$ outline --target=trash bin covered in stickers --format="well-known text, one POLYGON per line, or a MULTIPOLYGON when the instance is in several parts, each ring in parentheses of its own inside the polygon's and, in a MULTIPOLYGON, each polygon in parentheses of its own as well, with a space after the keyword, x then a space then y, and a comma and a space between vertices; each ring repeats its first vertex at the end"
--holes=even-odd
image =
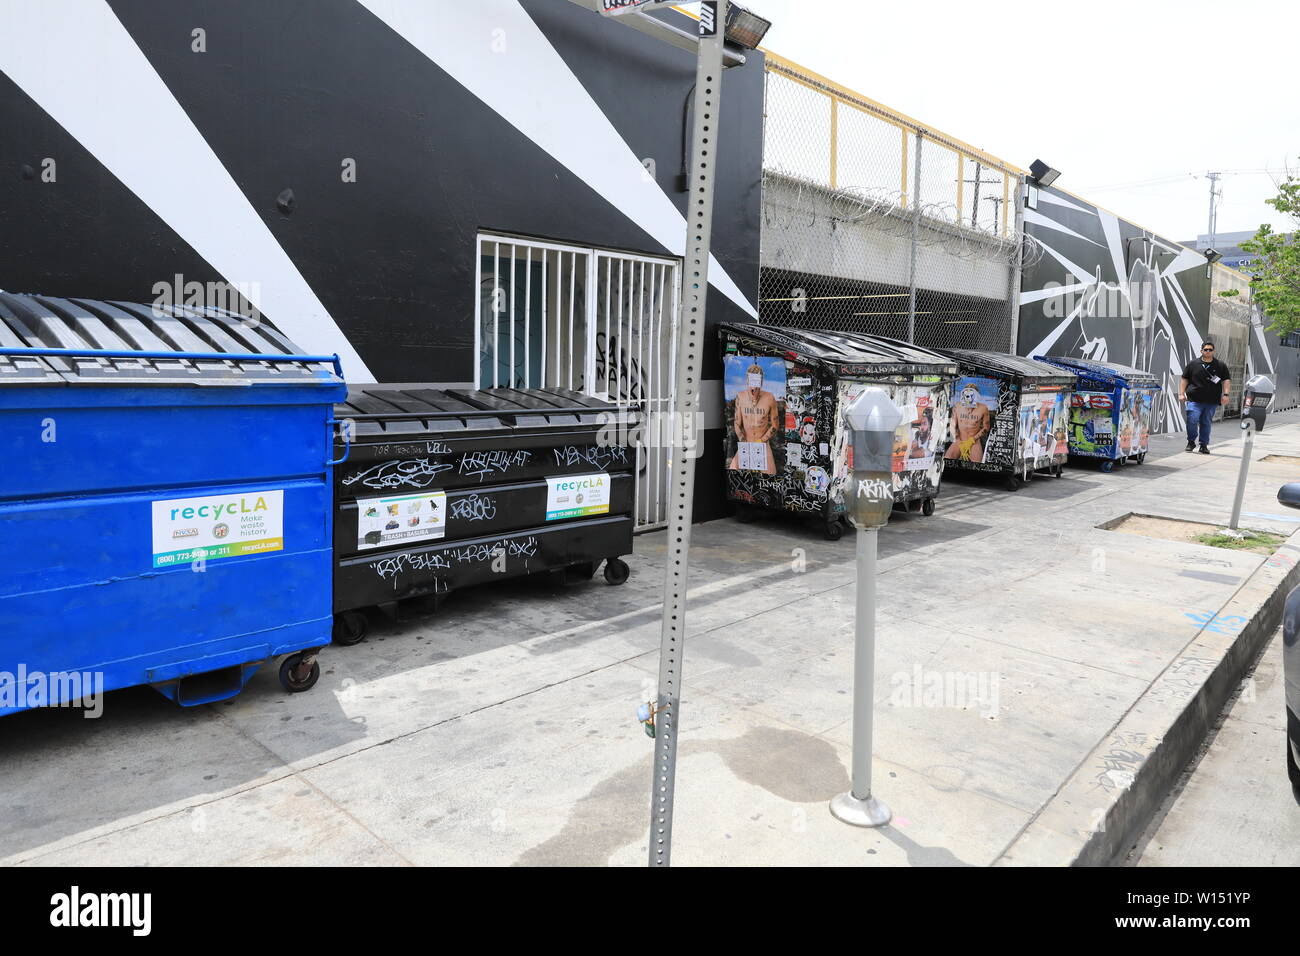
POLYGON ((959 378, 953 383, 951 397, 952 412, 945 459, 945 467, 1001 476, 1009 490, 1016 491, 1034 473, 1048 473, 1060 477, 1068 455, 1068 427, 1069 401, 1077 377, 1072 372, 1033 359, 1001 353, 969 350, 944 350, 958 362, 959 378))
POLYGON ((1034 356, 1035 360, 1045 362, 1074 373, 1077 379, 1075 391, 1070 401, 1069 432, 1069 452, 1071 456, 1099 459, 1102 472, 1111 472, 1117 462, 1133 461, 1139 464, 1144 462, 1148 448, 1150 432, 1161 390, 1157 378, 1151 373, 1117 364, 1065 356, 1034 356))
POLYGON ((806 515, 822 522, 830 539, 840 538, 846 525, 843 489, 851 471, 850 452, 840 410, 866 387, 874 385, 884 388, 905 414, 894 439, 893 488, 896 506, 930 515, 939 492, 945 439, 949 425, 949 388, 958 371, 954 359, 900 341, 858 333, 722 323, 719 327, 724 369, 727 496, 736 503, 738 518, 748 521, 758 508, 806 515))

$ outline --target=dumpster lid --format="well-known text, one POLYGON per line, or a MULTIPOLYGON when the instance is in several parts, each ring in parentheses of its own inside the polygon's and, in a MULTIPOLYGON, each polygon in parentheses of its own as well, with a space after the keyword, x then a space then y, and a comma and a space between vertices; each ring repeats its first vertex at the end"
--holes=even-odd
POLYGON ((342 384, 342 378, 332 358, 305 355, 264 318, 252 319, 220 309, 74 299, 0 292, 0 384, 185 385, 342 384), (13 349, 32 349, 38 354, 12 354, 13 349), (304 356, 304 361, 294 361, 291 356, 304 356))
POLYGON ((1022 378, 1031 387, 1073 385, 1077 379, 1075 374, 1058 366, 1026 357, 1004 353, 980 350, 949 349, 945 352, 954 357, 961 366, 984 370, 1010 377, 1022 378))
POLYGON ((335 406, 335 419, 353 422, 353 440, 374 436, 395 439, 418 438, 427 435, 472 434, 501 430, 566 427, 590 429, 617 422, 626 426, 633 418, 628 408, 566 388, 519 389, 502 387, 480 390, 461 385, 417 384, 370 384, 349 387, 347 399, 335 406))
POLYGON ((809 361, 830 365, 841 371, 846 366, 873 365, 883 374, 956 375, 957 365, 951 357, 899 340, 855 332, 731 323, 720 323, 719 330, 725 336, 746 339, 791 352, 809 361))
POLYGON ((1122 380, 1130 385, 1155 387, 1160 383, 1154 374, 1134 368, 1114 363, 1068 356, 1050 356, 1034 355, 1033 359, 1083 374, 1088 374, 1101 379, 1122 380))

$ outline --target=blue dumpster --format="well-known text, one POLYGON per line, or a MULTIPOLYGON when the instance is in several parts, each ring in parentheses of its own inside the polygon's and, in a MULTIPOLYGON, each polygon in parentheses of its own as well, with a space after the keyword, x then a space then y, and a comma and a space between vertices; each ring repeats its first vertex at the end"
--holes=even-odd
POLYGON ((336 358, 302 355, 271 326, 221 311, 0 294, 0 430, 6 462, 0 473, 0 715, 40 705, 68 704, 94 691, 150 684, 181 705, 197 705, 236 695, 259 665, 285 654, 280 677, 287 690, 306 690, 320 673, 315 651, 329 643, 332 620, 331 407, 347 395, 336 358))
POLYGON ((1157 379, 1152 373, 1117 364, 1064 356, 1033 356, 1034 359, 1075 373, 1077 377, 1076 389, 1070 400, 1069 427, 1069 452, 1071 456, 1100 459, 1100 470, 1108 472, 1127 459, 1142 464, 1147 454, 1152 420, 1161 390, 1157 379))

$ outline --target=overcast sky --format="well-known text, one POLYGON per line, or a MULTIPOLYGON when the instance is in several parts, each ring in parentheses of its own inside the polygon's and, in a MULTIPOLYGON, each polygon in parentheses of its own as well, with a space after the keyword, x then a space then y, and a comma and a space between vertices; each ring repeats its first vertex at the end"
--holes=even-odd
MULTIPOLYGON (((1025 168, 1036 157, 1063 171, 1058 185, 1168 238, 1185 241, 1207 231, 1209 204, 1208 170, 1281 170, 1300 154, 1300 88, 1294 44, 1300 12, 1295 0, 1178 0, 1102 0, 1030 3, 844 0, 746 0, 752 10, 774 21, 764 46, 941 131, 1025 168)), ((1256 229, 1263 220, 1285 229, 1294 226, 1262 202, 1277 193, 1266 173, 1225 174, 1217 233, 1256 229)))

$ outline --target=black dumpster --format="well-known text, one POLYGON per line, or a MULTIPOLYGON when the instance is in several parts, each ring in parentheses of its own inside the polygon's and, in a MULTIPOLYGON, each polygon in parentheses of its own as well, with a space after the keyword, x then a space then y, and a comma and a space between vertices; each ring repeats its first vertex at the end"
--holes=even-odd
POLYGON ((609 403, 566 389, 487 389, 419 384, 353 386, 335 412, 340 436, 339 457, 348 456, 335 470, 335 644, 356 644, 366 635, 366 618, 358 610, 418 596, 441 595, 459 587, 560 569, 570 576, 591 577, 602 559, 607 583, 623 584, 629 568, 619 557, 632 551, 635 455, 628 446, 629 413, 609 403))
POLYGON ((869 385, 881 386, 904 412, 894 443, 893 486, 896 505, 932 515, 943 469, 943 439, 948 430, 949 386, 958 372, 954 359, 898 340, 849 332, 783 328, 745 324, 722 324, 718 328, 723 349, 727 493, 744 521, 756 506, 808 515, 823 521, 828 538, 840 538, 844 529, 843 487, 849 474, 846 434, 840 411, 869 385))
POLYGON ((1008 489, 1015 492, 1033 473, 1044 472, 1060 477, 1068 455, 1069 402, 1077 376, 1066 370, 1033 359, 1001 353, 969 350, 945 350, 958 362, 959 378, 953 383, 951 397, 952 412, 944 466, 1003 476, 1008 489))

